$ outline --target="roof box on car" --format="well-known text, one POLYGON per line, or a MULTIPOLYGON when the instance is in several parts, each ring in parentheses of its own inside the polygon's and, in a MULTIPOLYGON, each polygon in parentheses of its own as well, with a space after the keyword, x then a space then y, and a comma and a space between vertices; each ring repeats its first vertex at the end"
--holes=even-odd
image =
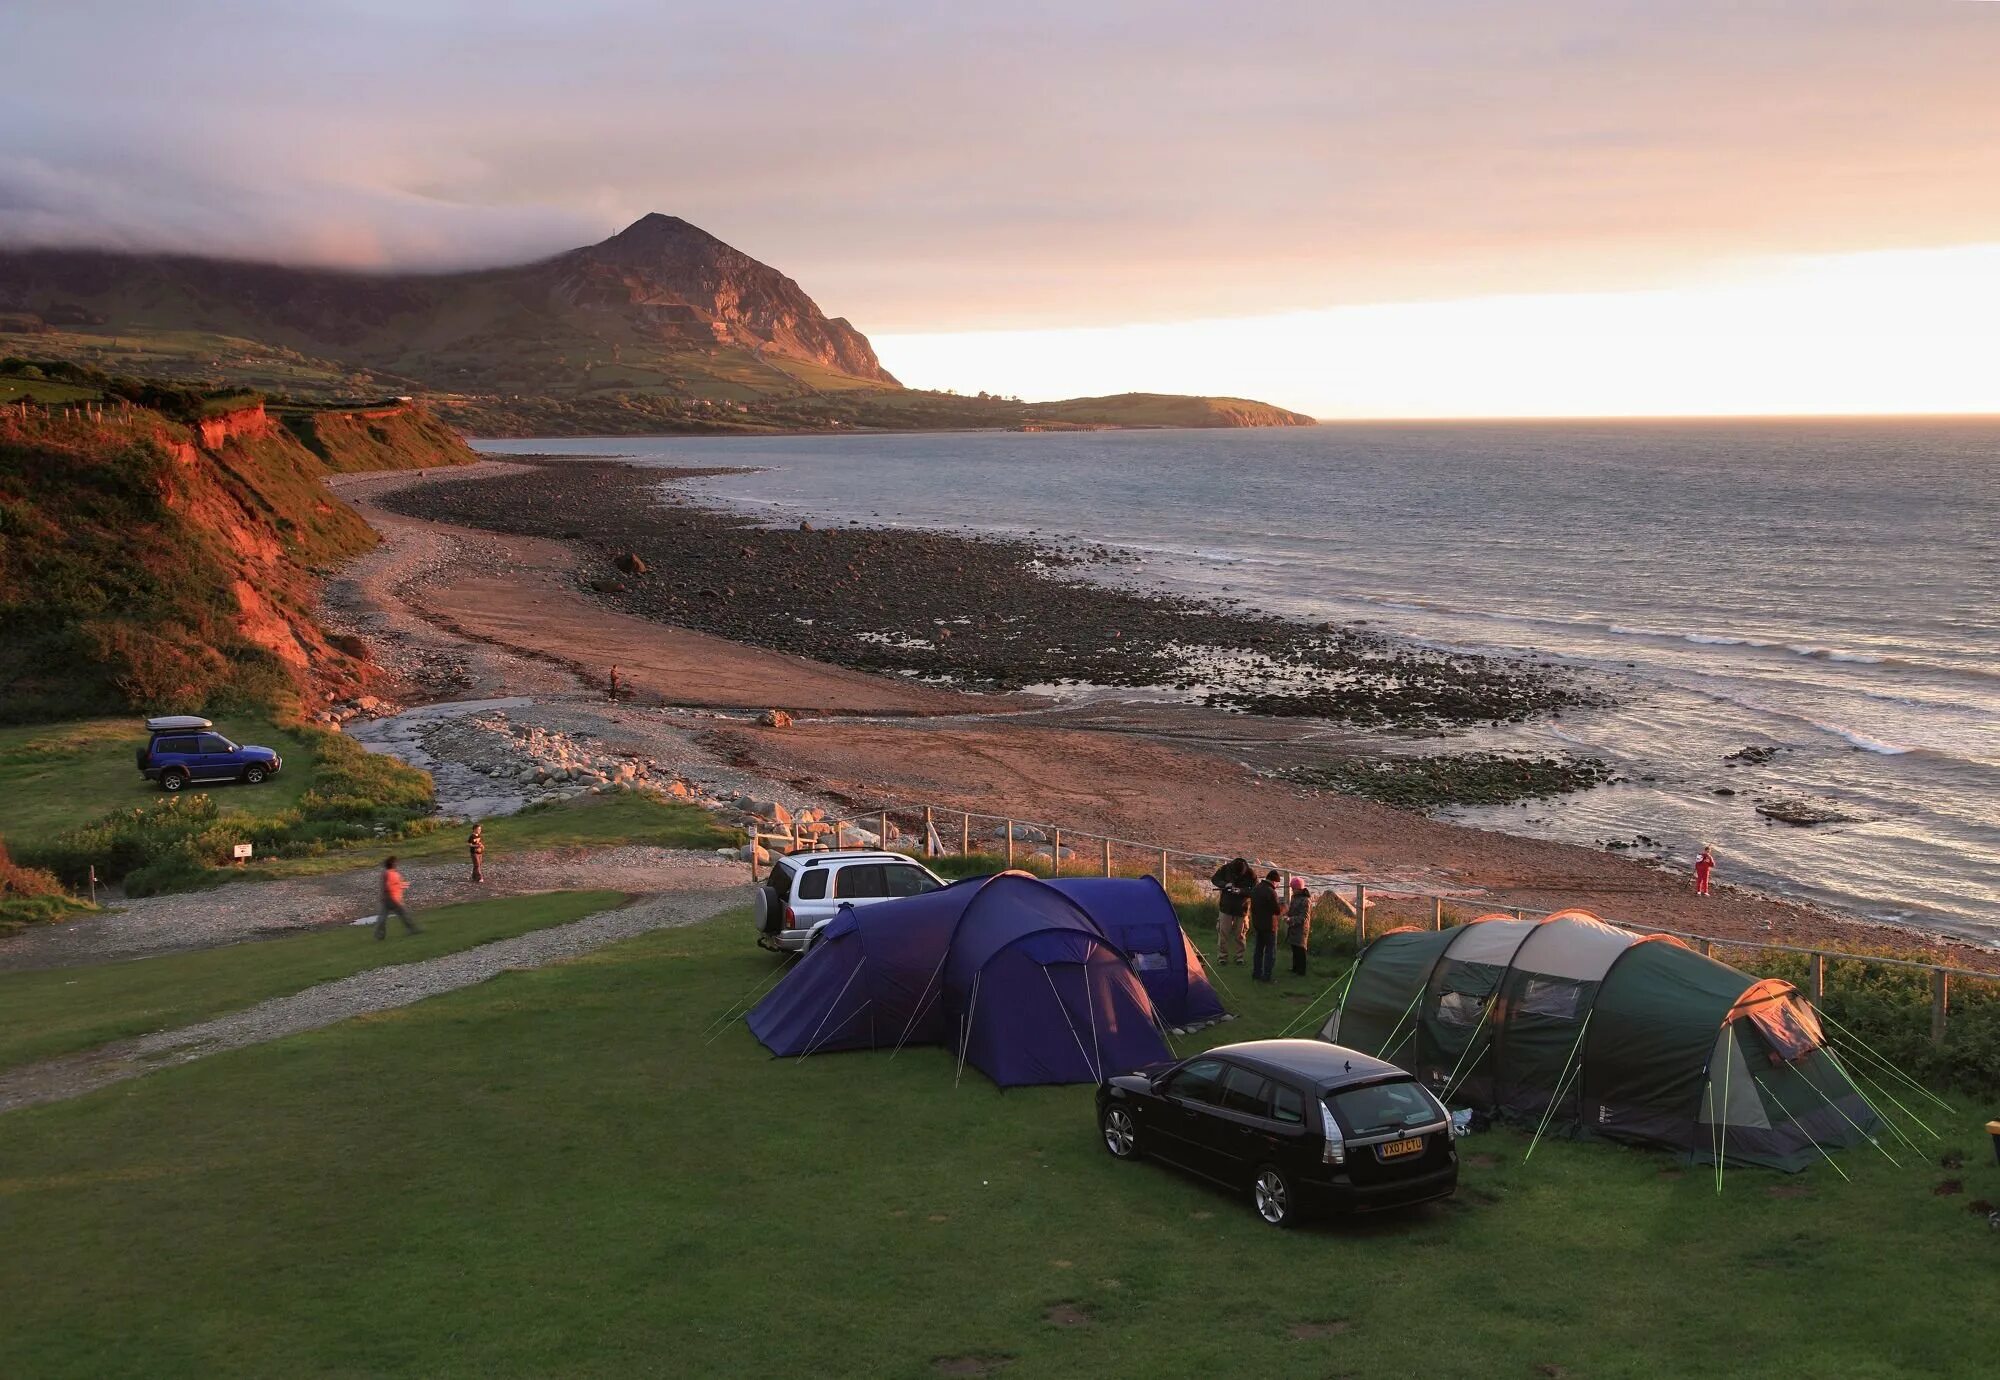
POLYGON ((213 728, 212 721, 203 717, 188 715, 171 715, 148 718, 145 722, 147 729, 152 732, 181 731, 213 728))

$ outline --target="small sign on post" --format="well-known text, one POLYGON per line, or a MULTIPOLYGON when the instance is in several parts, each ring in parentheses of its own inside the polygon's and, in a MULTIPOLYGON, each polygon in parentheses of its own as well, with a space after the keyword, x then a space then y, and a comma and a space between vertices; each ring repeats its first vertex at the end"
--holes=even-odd
POLYGON ((237 864, 241 864, 253 856, 253 845, 247 842, 234 844, 232 850, 232 856, 237 864))

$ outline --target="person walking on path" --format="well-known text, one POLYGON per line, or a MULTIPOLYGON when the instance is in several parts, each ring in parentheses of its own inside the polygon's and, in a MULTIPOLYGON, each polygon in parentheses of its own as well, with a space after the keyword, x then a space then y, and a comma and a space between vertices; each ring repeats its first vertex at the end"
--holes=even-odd
POLYGON ((483 856, 485 849, 483 838, 483 826, 475 823, 467 841, 472 870, 472 882, 483 883, 483 856))
POLYGON ((1714 866, 1714 857, 1708 845, 1704 846, 1694 865, 1695 890, 1697 895, 1707 897, 1710 893, 1710 875, 1714 866))
POLYGON ((1274 974, 1277 918, 1284 905, 1279 894, 1280 874, 1272 869, 1253 889, 1250 902, 1250 922, 1254 936, 1253 981, 1273 982, 1274 974))
POLYGON ((400 919, 407 933, 416 934, 421 932, 420 927, 415 924, 404 904, 408 882, 396 868, 397 858, 391 856, 385 859, 382 875, 380 907, 374 933, 377 941, 386 940, 388 919, 392 912, 400 919))
POLYGON ((1286 938, 1292 953, 1292 974, 1305 976, 1308 971, 1308 952, 1312 895, 1303 879, 1295 876, 1291 879, 1289 897, 1286 913, 1286 938))
POLYGON ((1229 952, 1234 949, 1234 962, 1239 966, 1243 963, 1244 933, 1251 893, 1256 881, 1254 871, 1245 858, 1237 857, 1219 868, 1212 876, 1211 881, 1218 891, 1217 945, 1216 962, 1220 965, 1230 962, 1229 952))

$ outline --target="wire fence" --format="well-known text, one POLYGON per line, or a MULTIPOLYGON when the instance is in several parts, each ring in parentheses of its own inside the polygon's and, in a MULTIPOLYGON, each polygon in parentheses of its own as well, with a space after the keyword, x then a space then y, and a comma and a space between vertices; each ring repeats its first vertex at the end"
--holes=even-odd
MULTIPOLYGON (((1213 871, 1232 855, 1184 849, 1050 823, 927 803, 894 802, 835 817, 809 811, 795 817, 783 812, 751 832, 753 881, 769 855, 860 847, 934 858, 962 855, 989 856, 1015 867, 1068 875, 1154 875, 1170 890, 1178 883, 1206 887, 1213 871)), ((1474 891, 1448 892, 1408 883, 1289 866, 1275 859, 1251 859, 1255 866, 1302 878, 1323 900, 1317 923, 1326 924, 1323 903, 1330 898, 1336 909, 1334 919, 1351 927, 1357 951, 1381 932, 1415 925, 1439 930, 1497 911, 1522 919, 1541 919, 1558 911, 1486 905, 1474 891)), ((1929 975, 1931 1041, 1941 1045, 1949 1024, 1955 983, 2000 984, 2000 974, 1903 958, 1670 929, 1605 917, 1605 922, 1634 933, 1669 935, 1711 955, 1722 949, 1803 956, 1805 960, 1804 990, 1817 1006, 1825 999, 1829 964, 1846 963, 1914 971, 1929 975)))

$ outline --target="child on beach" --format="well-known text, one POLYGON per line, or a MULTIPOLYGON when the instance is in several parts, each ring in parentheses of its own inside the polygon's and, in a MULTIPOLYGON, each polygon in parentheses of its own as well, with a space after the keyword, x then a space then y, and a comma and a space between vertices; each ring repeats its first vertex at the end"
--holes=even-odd
POLYGON ((1710 893, 1710 877, 1715 861, 1709 846, 1705 845, 1694 865, 1695 890, 1697 895, 1707 897, 1710 893))

